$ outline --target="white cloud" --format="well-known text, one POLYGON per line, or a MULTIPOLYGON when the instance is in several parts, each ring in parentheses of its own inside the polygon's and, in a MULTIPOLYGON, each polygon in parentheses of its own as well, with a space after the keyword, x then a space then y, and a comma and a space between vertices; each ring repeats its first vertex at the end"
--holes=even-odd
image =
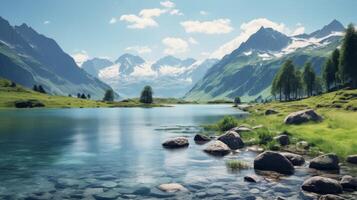
POLYGON ((202 15, 208 15, 208 12, 203 10, 201 10, 200 13, 202 15))
POLYGON ((47 20, 42 23, 46 25, 51 23, 51 21, 47 20))
POLYGON ((154 8, 152 9, 144 9, 140 11, 138 16, 133 14, 126 15, 122 15, 120 18, 120 21, 125 21, 129 23, 128 28, 137 29, 143 29, 149 27, 154 27, 158 26, 158 24, 154 19, 154 17, 158 17, 162 14, 166 12, 167 11, 158 8, 154 8))
POLYGON ((198 42, 192 37, 191 36, 188 40, 189 43, 194 44, 198 44, 198 42))
POLYGON ((180 23, 184 28, 187 33, 196 33, 215 34, 223 34, 231 32, 234 29, 231 27, 231 23, 230 19, 215 19, 217 20, 209 21, 185 21, 180 23))
POLYGON ((163 39, 162 42, 166 47, 164 51, 165 54, 173 55, 177 54, 181 54, 187 52, 188 50, 189 45, 188 44, 184 39, 173 37, 167 37, 163 39))
POLYGON ((134 51, 140 54, 151 53, 152 51, 152 49, 147 46, 132 46, 128 47, 124 50, 130 51, 134 51))
POLYGON ((90 59, 90 58, 87 52, 83 50, 81 51, 80 51, 71 55, 72 57, 75 61, 78 66, 81 67, 84 62, 90 59))
POLYGON ((113 24, 117 22, 117 19, 114 17, 110 19, 112 20, 109 21, 110 24, 113 24))
POLYGON ((293 31, 292 32, 290 35, 295 36, 295 35, 299 35, 305 33, 305 27, 300 23, 299 23, 295 26, 297 26, 295 30, 293 31))
POLYGON ((258 31, 261 27, 270 28, 271 28, 280 32, 290 35, 293 33, 300 33, 304 30, 301 24, 300 25, 296 30, 292 31, 288 28, 287 28, 285 24, 281 23, 277 23, 269 20, 265 18, 258 18, 242 24, 240 28, 242 30, 241 31, 240 35, 220 47, 216 51, 211 54, 211 57, 216 58, 221 58, 225 55, 230 53, 241 45, 241 43, 245 42, 251 35, 258 31))
POLYGON ((170 11, 170 14, 173 15, 183 16, 184 15, 181 11, 177 9, 174 9, 170 11))
POLYGON ((174 8, 175 6, 175 4, 173 2, 169 1, 164 1, 162 2, 159 3, 164 7, 169 8, 174 8))

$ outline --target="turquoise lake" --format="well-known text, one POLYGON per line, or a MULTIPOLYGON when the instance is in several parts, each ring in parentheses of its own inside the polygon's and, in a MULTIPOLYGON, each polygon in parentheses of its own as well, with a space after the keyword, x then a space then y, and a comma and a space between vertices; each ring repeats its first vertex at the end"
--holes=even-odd
POLYGON ((177 105, 173 107, 151 108, 108 108, 86 109, 44 109, 22 110, 0 110, 0 199, 135 199, 154 199, 158 198, 173 199, 265 199, 279 196, 288 197, 292 199, 300 199, 300 185, 310 174, 303 169, 297 169, 293 176, 284 177, 278 181, 268 182, 257 185, 253 185, 243 181, 244 175, 255 173, 253 169, 243 170, 239 172, 232 172, 227 169, 224 162, 228 159, 241 159, 251 164, 257 153, 244 150, 238 153, 229 155, 223 158, 212 157, 203 152, 205 145, 194 144, 193 136, 202 131, 200 125, 212 123, 227 115, 242 117, 246 115, 228 105, 177 105), (177 150, 169 150, 163 149, 161 144, 164 140, 175 136, 185 136, 189 137, 190 144, 188 148, 177 150), (165 194, 156 188, 161 183, 182 183, 190 192, 165 194))

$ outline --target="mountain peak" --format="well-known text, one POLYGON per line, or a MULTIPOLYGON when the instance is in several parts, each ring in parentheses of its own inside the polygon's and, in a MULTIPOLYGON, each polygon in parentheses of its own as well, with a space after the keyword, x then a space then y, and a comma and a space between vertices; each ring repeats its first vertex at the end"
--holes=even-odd
POLYGON ((193 64, 196 60, 192 58, 181 59, 173 56, 172 55, 168 55, 156 61, 152 66, 154 70, 156 70, 160 68, 162 66, 174 66, 187 67, 193 64))
POLYGON ((323 28, 316 31, 310 34, 304 34, 297 37, 306 38, 322 38, 327 36, 335 32, 344 32, 345 28, 343 24, 337 20, 335 19, 328 24, 323 27, 323 28))

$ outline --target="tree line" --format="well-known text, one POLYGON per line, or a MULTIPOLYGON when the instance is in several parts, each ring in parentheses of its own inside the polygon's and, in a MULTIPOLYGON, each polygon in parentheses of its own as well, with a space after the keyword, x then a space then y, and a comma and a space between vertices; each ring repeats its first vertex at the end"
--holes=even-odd
POLYGON ((352 24, 350 24, 347 29, 342 44, 341 49, 335 49, 326 62, 323 68, 321 77, 316 74, 310 62, 306 62, 302 71, 296 68, 292 60, 286 60, 282 66, 276 74, 273 80, 272 85, 271 92, 275 99, 283 100, 287 101, 294 100, 322 93, 324 91, 328 92, 334 90, 344 87, 348 87, 357 88, 357 32, 352 24))

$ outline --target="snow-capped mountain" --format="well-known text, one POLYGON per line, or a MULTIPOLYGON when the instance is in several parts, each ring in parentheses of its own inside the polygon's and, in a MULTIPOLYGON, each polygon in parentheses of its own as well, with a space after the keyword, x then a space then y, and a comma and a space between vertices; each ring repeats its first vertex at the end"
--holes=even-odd
MULTIPOLYGON (((198 80, 202 78, 208 69, 218 61, 217 59, 209 59, 202 61, 197 61, 191 58, 184 59, 180 59, 173 56, 166 56, 154 62, 146 61, 139 56, 128 54, 124 54, 118 58, 115 62, 107 62, 107 66, 103 66, 95 73, 99 78, 114 88, 114 90, 124 97, 137 97, 145 85, 152 85, 155 95, 155 96, 164 97, 182 97, 198 80)), ((95 59, 86 62, 91 63, 95 59)), ((86 70, 89 68, 82 68, 86 70)))
POLYGON ((326 58, 336 48, 341 44, 344 28, 342 24, 336 20, 333 21, 321 29, 308 34, 293 36, 288 36, 273 29, 261 27, 258 31, 250 36, 247 41, 243 43, 235 50, 231 53, 225 56, 216 64, 211 67, 206 74, 184 97, 189 100, 199 100, 220 99, 225 98, 230 99, 239 96, 246 100, 251 100, 260 96, 264 98, 270 96, 270 85, 275 74, 285 60, 292 59, 294 64, 301 68, 306 61, 310 61, 317 73, 320 73, 326 58))

